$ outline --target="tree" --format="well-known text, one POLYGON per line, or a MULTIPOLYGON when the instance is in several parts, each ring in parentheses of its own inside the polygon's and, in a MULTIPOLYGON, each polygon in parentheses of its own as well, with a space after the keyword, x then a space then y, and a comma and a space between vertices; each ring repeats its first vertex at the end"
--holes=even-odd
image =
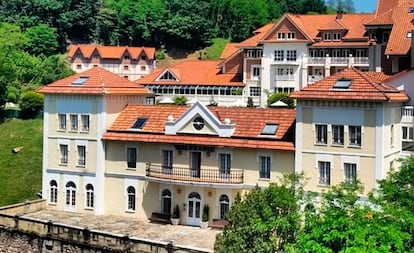
POLYGON ((295 106, 294 101, 293 99, 289 98, 288 94, 284 92, 274 92, 270 94, 268 94, 267 105, 267 106, 271 106, 274 102, 281 101, 285 103, 289 108, 293 108, 295 106))
POLYGON ((20 103, 19 104, 21 111, 21 116, 24 118, 33 118, 37 116, 39 112, 41 112, 43 108, 43 95, 34 91, 27 91, 22 94, 20 103))
POLYGON ((214 251, 219 253, 224 252, 277 252, 283 249, 286 244, 295 242, 295 233, 300 228, 301 216, 300 207, 301 203, 304 199, 303 188, 303 175, 291 174, 284 176, 280 183, 270 183, 268 187, 263 189, 257 186, 243 197, 237 195, 231 209, 226 216, 228 224, 221 233, 217 235, 215 244, 214 251))
POLYGON ((56 28, 52 28, 45 24, 41 24, 29 28, 23 33, 27 38, 27 42, 24 47, 25 51, 35 56, 43 55, 45 56, 49 56, 57 53, 57 46, 58 48, 57 39, 56 28))

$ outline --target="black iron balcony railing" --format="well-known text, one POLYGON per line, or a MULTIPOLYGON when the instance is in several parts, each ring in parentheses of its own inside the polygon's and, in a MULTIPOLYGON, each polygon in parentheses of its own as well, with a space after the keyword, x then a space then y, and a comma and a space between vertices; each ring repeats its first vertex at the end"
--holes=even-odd
POLYGON ((243 170, 239 169, 231 169, 230 171, 222 172, 218 169, 202 169, 198 170, 190 168, 178 167, 166 167, 156 164, 147 163, 146 168, 146 176, 148 177, 161 179, 182 181, 195 182, 206 183, 229 184, 243 184, 243 170))

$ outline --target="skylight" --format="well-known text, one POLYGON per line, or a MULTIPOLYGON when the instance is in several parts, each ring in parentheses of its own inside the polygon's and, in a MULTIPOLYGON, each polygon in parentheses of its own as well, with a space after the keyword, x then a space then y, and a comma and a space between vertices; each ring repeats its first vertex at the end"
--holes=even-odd
POLYGON ((408 10, 408 13, 414 13, 414 7, 410 7, 408 10))
POLYGON ((71 83, 73 84, 71 85, 82 85, 90 78, 88 77, 80 77, 71 83))
POLYGON ((279 125, 274 123, 266 123, 266 124, 263 129, 261 133, 263 135, 275 135, 279 125))
POLYGON ((334 85, 333 88, 342 89, 348 89, 352 81, 351 79, 338 79, 334 85))
POLYGON ((132 127, 134 129, 142 129, 145 124, 147 120, 147 118, 140 118, 139 116, 135 122, 132 127))

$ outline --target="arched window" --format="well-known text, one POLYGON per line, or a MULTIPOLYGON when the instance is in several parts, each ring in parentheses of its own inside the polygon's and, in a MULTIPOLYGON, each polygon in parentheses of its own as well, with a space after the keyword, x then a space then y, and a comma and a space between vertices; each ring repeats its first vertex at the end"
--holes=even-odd
POLYGON ((87 184, 85 188, 86 188, 86 207, 89 208, 94 208, 94 188, 92 184, 87 184))
POLYGON ((229 199, 227 195, 224 194, 220 196, 219 201, 219 211, 220 219, 225 219, 225 216, 226 214, 229 210, 230 203, 229 199))
POLYGON ((171 212, 171 191, 167 189, 164 189, 162 192, 162 202, 161 204, 162 208, 162 212, 165 213, 170 214, 171 212))
POLYGON ((76 185, 72 182, 71 181, 66 184, 66 205, 70 207, 75 207, 76 205, 76 185))
POLYGON ((127 206, 127 210, 131 211, 135 211, 135 195, 136 197, 135 192, 136 192, 134 187, 130 186, 127 189, 128 201, 127 206))
POLYGON ((58 189, 57 182, 55 180, 51 180, 50 183, 50 203, 57 203, 57 195, 58 189))

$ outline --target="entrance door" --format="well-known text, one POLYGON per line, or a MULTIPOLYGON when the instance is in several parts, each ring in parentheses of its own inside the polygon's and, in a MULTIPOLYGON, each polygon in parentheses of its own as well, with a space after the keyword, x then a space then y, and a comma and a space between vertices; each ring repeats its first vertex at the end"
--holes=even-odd
POLYGON ((190 225, 194 226, 198 226, 200 225, 200 221, 201 203, 201 196, 196 192, 191 192, 188 196, 188 209, 187 216, 188 214, 187 220, 187 224, 190 225))
POLYGON ((191 172, 191 176, 194 177, 200 177, 201 157, 201 152, 191 152, 190 158, 190 162, 191 168, 190 167, 191 172))

